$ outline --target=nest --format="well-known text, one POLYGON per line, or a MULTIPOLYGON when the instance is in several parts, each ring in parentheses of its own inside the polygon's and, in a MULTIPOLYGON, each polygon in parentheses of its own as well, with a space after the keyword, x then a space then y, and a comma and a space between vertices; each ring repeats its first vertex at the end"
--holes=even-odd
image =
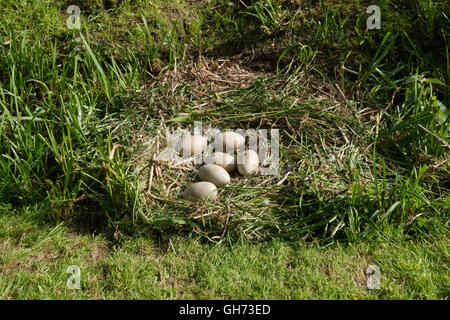
POLYGON ((178 69, 175 65, 174 69, 168 70, 162 74, 163 81, 178 85, 183 84, 187 84, 193 87, 194 91, 200 96, 205 96, 211 94, 211 92, 216 92, 245 87, 255 81, 258 74, 245 67, 238 61, 234 61, 227 59, 219 59, 215 60, 201 56, 197 61, 184 65, 182 69, 178 69))

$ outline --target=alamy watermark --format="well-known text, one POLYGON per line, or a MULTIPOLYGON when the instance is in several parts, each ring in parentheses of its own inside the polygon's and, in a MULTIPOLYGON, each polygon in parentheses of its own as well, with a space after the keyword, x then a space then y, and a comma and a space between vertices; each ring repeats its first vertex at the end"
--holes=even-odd
POLYGON ((66 273, 67 273, 71 274, 69 278, 67 280, 67 288, 72 290, 75 289, 80 289, 81 287, 81 271, 80 267, 75 265, 72 265, 68 267, 66 273))
POLYGON ((245 164, 247 160, 246 153, 249 150, 256 152, 259 158, 260 167, 259 174, 264 175, 277 175, 279 171, 279 165, 280 153, 279 148, 280 138, 279 129, 229 129, 222 131, 211 128, 204 130, 201 122, 195 121, 193 133, 189 130, 185 129, 178 129, 171 132, 166 130, 166 140, 167 144, 166 148, 158 155, 157 160, 164 161, 169 161, 178 163, 187 162, 195 164, 209 163, 223 164, 217 162, 217 158, 213 160, 209 155, 219 152, 232 155, 236 160, 236 164, 245 164), (238 138, 238 140, 245 143, 234 144, 233 138, 238 138), (192 146, 190 140, 187 144, 185 139, 190 139, 195 139, 192 146), (201 149, 193 154, 192 150, 197 148, 201 149), (224 134, 233 133, 224 139, 224 134))
MULTIPOLYGON (((381 11, 379 6, 375 5, 370 5, 365 12, 372 15, 367 19, 366 23, 369 30, 377 29, 381 29, 381 11)), ((70 5, 67 9, 67 13, 70 15, 66 22, 68 29, 81 29, 81 10, 79 6, 75 5, 70 5)))
POLYGON ((381 11, 379 6, 375 5, 371 5, 367 8, 366 13, 368 13, 372 15, 368 18, 366 23, 369 30, 377 29, 381 29, 381 11))
POLYGON ((79 6, 75 5, 70 5, 67 9, 67 14, 71 14, 68 19, 67 18, 66 24, 69 29, 80 29, 81 27, 81 10, 79 6))
POLYGON ((381 273, 380 268, 376 265, 369 265, 366 272, 368 277, 366 283, 367 289, 372 290, 377 290, 381 288, 381 273))

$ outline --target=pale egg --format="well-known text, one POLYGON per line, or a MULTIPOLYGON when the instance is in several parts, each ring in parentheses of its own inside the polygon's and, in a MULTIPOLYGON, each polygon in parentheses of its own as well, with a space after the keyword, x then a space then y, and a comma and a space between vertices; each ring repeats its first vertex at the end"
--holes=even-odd
POLYGON ((245 138, 241 135, 237 133, 229 131, 220 134, 216 136, 215 140, 215 144, 216 150, 225 152, 226 153, 233 153, 238 149, 244 146, 245 142, 245 138))
POLYGON ((244 154, 243 159, 238 158, 237 168, 240 173, 244 176, 251 174, 257 171, 260 163, 258 154, 255 151, 251 150, 246 150, 244 154))
POLYGON ((223 168, 229 173, 231 173, 236 170, 235 158, 232 155, 221 152, 216 152, 207 156, 205 159, 205 163, 208 164, 215 164, 223 168))
POLYGON ((205 181, 201 181, 203 182, 199 182, 195 183, 187 188, 183 194, 183 198, 187 199, 196 200, 215 200, 217 195, 217 189, 215 185, 213 183, 205 181))
POLYGON ((178 151, 184 156, 182 157, 190 157, 195 155, 201 153, 206 150, 207 146, 207 139, 205 136, 199 135, 195 135, 191 136, 188 136, 184 138, 178 151))
POLYGON ((217 187, 221 187, 227 185, 230 181, 230 176, 226 170, 220 166, 215 164, 206 164, 199 169, 198 173, 198 177, 203 181, 207 181, 212 183, 217 187))

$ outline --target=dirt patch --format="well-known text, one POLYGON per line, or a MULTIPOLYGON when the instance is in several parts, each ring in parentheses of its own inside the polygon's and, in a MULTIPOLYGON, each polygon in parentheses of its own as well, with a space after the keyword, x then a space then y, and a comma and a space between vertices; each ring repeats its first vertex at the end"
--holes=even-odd
POLYGON ((60 255, 54 251, 50 250, 44 250, 44 251, 31 255, 24 259, 20 261, 12 261, 11 263, 1 266, 1 274, 5 275, 22 271, 26 271, 31 273, 38 272, 41 262, 45 261, 47 265, 56 262, 60 257, 60 255))
POLYGON ((104 244, 101 244, 97 246, 92 250, 90 257, 91 260, 96 261, 104 259, 107 255, 109 250, 108 246, 104 244))

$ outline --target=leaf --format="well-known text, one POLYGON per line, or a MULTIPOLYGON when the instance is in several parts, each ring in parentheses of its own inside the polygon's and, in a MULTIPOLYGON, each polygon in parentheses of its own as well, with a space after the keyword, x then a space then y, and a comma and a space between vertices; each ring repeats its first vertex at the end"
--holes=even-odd
POLYGON ((187 224, 187 221, 181 218, 171 217, 173 218, 164 218, 155 220, 154 223, 160 225, 175 225, 173 224, 183 225, 187 224))
POLYGON ((186 120, 190 120, 191 114, 186 114, 188 115, 182 115, 172 118, 166 121, 169 122, 184 122, 186 120))
POLYGON ((95 55, 91 49, 85 38, 82 34, 80 34, 82 41, 83 42, 97 69, 101 76, 105 92, 109 100, 110 98, 111 100, 111 94, 109 84, 103 69, 98 61, 95 56, 95 55))
POLYGON ((439 84, 445 86, 445 84, 438 79, 434 78, 427 78, 426 81, 426 83, 435 84, 439 84))
POLYGON ((301 44, 297 43, 295 43, 290 45, 289 44, 288 48, 283 51, 279 58, 277 62, 277 74, 278 74, 280 70, 279 69, 279 64, 283 57, 290 51, 301 44))

